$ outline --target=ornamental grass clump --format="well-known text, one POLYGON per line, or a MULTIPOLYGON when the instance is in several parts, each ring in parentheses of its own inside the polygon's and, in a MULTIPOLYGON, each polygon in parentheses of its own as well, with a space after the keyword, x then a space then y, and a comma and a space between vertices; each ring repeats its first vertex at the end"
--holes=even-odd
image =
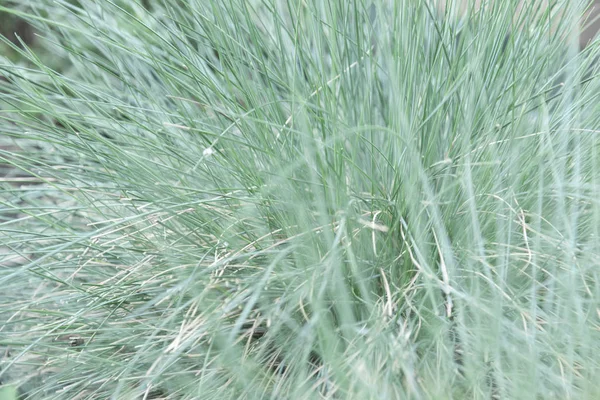
POLYGON ((586 1, 559 1, 542 8, 538 2, 505 1, 460 13, 456 3, 441 10, 432 1, 135 0, 6 0, 0 7, 0 13, 26 20, 36 30, 35 48, 14 38, 2 38, 3 45, 19 57, 0 58, 0 364, 1 383, 24 399, 600 399, 600 239, 600 114, 597 41, 579 51, 577 36, 586 1))

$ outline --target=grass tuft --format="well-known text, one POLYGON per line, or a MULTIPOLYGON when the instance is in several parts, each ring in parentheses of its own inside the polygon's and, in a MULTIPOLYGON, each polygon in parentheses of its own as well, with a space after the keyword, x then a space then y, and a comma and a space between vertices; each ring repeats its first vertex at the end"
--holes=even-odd
POLYGON ((578 52, 577 22, 585 10, 585 1, 558 1, 554 7, 517 8, 519 1, 496 2, 492 11, 470 9, 460 17, 449 1, 443 14, 432 1, 135 0, 6 0, 0 7, 0 15, 20 17, 36 29, 36 47, 0 36, 11 57, 0 57, 0 381, 29 399, 599 399, 600 300, 600 127, 598 41, 578 52))

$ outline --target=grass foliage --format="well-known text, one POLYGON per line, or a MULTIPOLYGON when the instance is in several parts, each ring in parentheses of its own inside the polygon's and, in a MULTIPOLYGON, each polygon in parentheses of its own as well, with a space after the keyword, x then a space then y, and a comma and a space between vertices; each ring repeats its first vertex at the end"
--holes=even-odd
POLYGON ((1 39, 19 59, 0 58, 0 186, 0 381, 18 388, 26 399, 600 399, 600 269, 600 114, 597 42, 578 52, 577 23, 586 2, 560 1, 547 10, 534 0, 514 17, 518 1, 496 2, 493 11, 459 13, 451 6, 442 15, 431 1, 392 0, 147 0, 7 0, 0 5, 0 13, 26 19, 37 29, 38 40, 53 58, 51 66, 32 49, 1 39))

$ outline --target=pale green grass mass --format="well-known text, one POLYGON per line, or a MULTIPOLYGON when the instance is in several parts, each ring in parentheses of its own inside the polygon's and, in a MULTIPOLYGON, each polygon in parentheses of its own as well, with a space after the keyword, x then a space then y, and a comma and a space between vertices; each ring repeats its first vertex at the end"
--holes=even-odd
POLYGON ((20 57, 0 58, 0 161, 5 175, 0 180, 0 380, 28 399, 600 399, 600 115, 597 42, 580 52, 573 32, 585 2, 563 1, 532 19, 533 7, 521 15, 528 28, 516 30, 513 16, 518 1, 504 1, 491 12, 468 13, 461 19, 439 14, 430 2, 409 0, 192 0, 188 1, 46 0, 6 0, 0 6, 0 12, 28 18, 53 61, 3 40, 20 57), (550 16, 565 9, 554 34, 550 34, 550 16))

